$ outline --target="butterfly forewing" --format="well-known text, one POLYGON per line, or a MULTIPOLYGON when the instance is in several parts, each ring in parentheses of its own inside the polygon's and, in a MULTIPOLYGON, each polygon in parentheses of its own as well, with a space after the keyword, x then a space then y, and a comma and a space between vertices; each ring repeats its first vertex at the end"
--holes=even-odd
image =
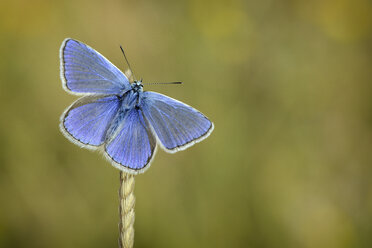
POLYGON ((207 137, 213 129, 213 123, 201 113, 195 109, 183 103, 161 94, 147 91, 148 92, 143 92, 143 96, 141 100, 141 107, 145 116, 165 150, 169 152, 174 152, 185 149, 195 143, 207 137))
POLYGON ((131 88, 127 77, 116 67, 103 56, 93 49, 86 45, 78 41, 71 39, 66 39, 63 43, 60 50, 61 64, 61 75, 63 86, 66 90, 72 93, 116 94, 123 92, 131 88))

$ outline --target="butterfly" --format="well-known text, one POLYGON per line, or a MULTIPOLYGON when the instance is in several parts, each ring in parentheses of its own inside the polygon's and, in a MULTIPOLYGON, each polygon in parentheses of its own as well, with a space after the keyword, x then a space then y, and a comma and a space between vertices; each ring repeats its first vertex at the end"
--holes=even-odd
POLYGON ((208 137, 214 129, 214 125, 207 117, 197 110, 181 102, 159 93, 148 91, 143 91, 142 79, 138 81, 130 80, 131 76, 127 76, 102 55, 87 45, 74 39, 67 38, 63 42, 60 49, 60 75, 64 90, 72 94, 82 96, 66 109, 60 119, 60 130, 70 141, 84 148, 101 150, 113 166, 127 173, 134 174, 142 173, 149 168, 152 161, 158 145, 165 151, 171 153, 183 150, 208 137))

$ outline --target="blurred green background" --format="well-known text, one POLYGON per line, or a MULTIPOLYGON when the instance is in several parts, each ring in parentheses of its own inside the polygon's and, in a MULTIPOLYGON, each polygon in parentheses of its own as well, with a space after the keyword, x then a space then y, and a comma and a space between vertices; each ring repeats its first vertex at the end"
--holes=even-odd
POLYGON ((144 89, 163 93, 196 107, 215 123, 215 130, 209 138, 185 151, 172 155, 159 150, 150 170, 136 177, 136 198, 135 247, 372 247, 372 44, 372 2, 368 0, 339 0, 245 1, 241 0, 189 1, 107 1, 70 0, 66 1, 16 0, 0 2, 0 219, 0 247, 116 247, 118 234, 118 201, 119 173, 98 153, 81 149, 67 140, 58 130, 59 118, 65 107, 77 98, 62 91, 59 75, 59 48, 64 38, 69 37, 84 41, 122 69, 126 66, 118 45, 123 44, 137 77, 143 77, 145 82, 184 81, 182 86, 149 86, 144 89))

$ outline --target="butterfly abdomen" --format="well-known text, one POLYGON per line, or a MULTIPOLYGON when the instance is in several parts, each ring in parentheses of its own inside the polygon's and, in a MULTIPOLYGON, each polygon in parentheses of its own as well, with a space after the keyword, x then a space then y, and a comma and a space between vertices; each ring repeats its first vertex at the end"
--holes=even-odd
POLYGON ((108 129, 106 133, 106 142, 108 142, 117 135, 116 134, 116 133, 120 126, 123 125, 123 121, 128 111, 132 109, 136 109, 139 101, 140 96, 139 93, 132 89, 132 90, 127 91, 123 96, 119 97, 119 102, 120 100, 118 112, 112 120, 108 129))

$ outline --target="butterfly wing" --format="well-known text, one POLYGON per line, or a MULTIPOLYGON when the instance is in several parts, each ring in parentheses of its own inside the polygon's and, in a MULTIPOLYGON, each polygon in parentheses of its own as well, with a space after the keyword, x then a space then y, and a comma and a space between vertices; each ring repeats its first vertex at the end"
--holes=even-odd
POLYGON ((78 41, 71 39, 65 39, 62 44, 60 51, 61 74, 62 84, 65 90, 70 93, 77 94, 85 93, 104 94, 117 94, 125 91, 131 88, 127 77, 115 66, 102 55, 90 47, 78 41))
POLYGON ((158 93, 147 91, 143 93, 141 101, 141 108, 143 111, 145 117, 152 127, 154 132, 160 141, 164 150, 171 153, 183 150, 209 136, 214 127, 212 122, 204 115, 195 109, 179 101, 158 93))
POLYGON ((141 109, 134 108, 117 115, 116 119, 113 121, 115 128, 108 132, 107 138, 105 145, 105 152, 107 156, 113 163, 113 165, 121 170, 134 174, 142 173, 148 168, 155 152, 156 144, 156 140, 151 131, 148 124, 144 118, 141 109))
POLYGON ((119 105, 119 99, 115 96, 108 96, 102 97, 93 95, 83 97, 74 102, 63 114, 61 118, 60 128, 63 134, 71 141, 81 146, 89 148, 94 148, 103 144, 105 140, 106 133, 114 117, 118 111, 119 105))

